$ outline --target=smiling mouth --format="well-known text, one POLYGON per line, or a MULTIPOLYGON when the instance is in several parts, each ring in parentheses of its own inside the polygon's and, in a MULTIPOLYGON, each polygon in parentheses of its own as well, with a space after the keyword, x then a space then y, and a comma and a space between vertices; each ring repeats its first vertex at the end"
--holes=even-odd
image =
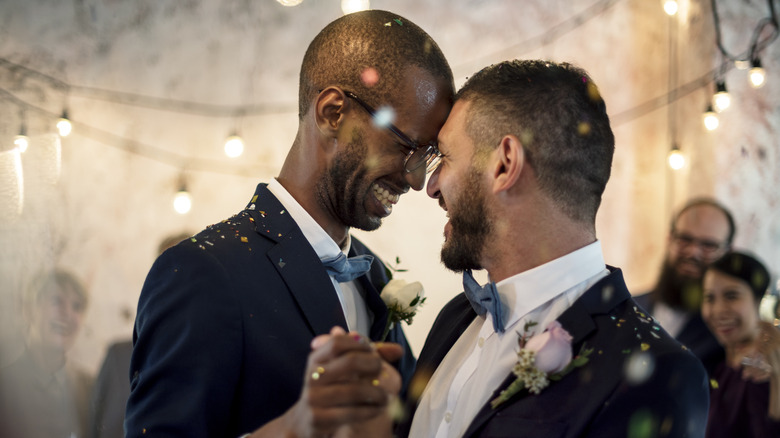
POLYGON ((394 193, 376 183, 372 183, 372 188, 374 195, 376 198, 388 212, 392 209, 393 205, 397 203, 400 197, 400 194, 394 193))

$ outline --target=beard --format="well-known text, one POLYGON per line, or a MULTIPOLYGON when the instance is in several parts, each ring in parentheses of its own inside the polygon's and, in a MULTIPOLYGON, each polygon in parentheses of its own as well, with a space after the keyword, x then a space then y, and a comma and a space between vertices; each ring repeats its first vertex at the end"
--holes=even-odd
POLYGON ((366 210, 365 203, 366 197, 370 194, 371 182, 365 180, 367 170, 364 164, 367 150, 365 146, 361 132, 355 131, 351 140, 344 149, 337 152, 333 159, 332 165, 319 180, 316 185, 316 194, 319 204, 346 226, 368 231, 377 230, 381 225, 381 217, 371 217, 366 210))
MULTIPOLYGON (((482 268, 480 261, 485 247, 488 236, 492 233, 493 224, 488 214, 488 207, 482 191, 483 187, 480 173, 472 166, 462 186, 461 193, 447 205, 450 218, 451 231, 441 250, 441 259, 445 267, 455 272, 461 272, 468 269, 477 270, 482 268)), ((444 201, 440 197, 440 204, 444 201)))
POLYGON ((701 278, 695 278, 679 275, 667 257, 663 262, 658 282, 654 290, 655 300, 662 302, 673 308, 690 312, 695 312, 699 311, 702 300, 702 291, 701 278))

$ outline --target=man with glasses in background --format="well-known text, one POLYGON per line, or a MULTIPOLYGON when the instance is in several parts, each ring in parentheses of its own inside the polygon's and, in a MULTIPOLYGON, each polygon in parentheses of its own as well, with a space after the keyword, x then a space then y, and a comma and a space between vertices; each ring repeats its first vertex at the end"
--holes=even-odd
POLYGON ((423 189, 426 172, 434 167, 440 157, 435 140, 451 108, 454 86, 451 69, 436 43, 420 27, 393 13, 374 10, 347 15, 332 22, 315 37, 304 56, 300 75, 298 132, 277 179, 259 185, 244 211, 167 250, 154 264, 142 289, 134 333, 134 349, 131 364, 131 389, 125 424, 126 436, 234 437, 245 436, 375 436, 379 423, 390 425, 387 413, 388 396, 399 393, 416 363, 399 325, 386 338, 391 344, 371 345, 382 336, 388 313, 379 293, 388 280, 383 263, 348 232, 351 227, 375 231, 408 189, 423 189), (328 333, 336 335, 321 343, 314 337, 328 333), (387 363, 401 357, 393 369, 387 363))
POLYGON ((635 297, 637 302, 650 312, 660 325, 680 342, 688 347, 701 360, 708 372, 712 371, 712 367, 722 361, 724 353, 722 348, 703 322, 700 313, 702 295, 701 282, 706 266, 723 256, 731 247, 735 231, 735 224, 731 213, 714 199, 701 197, 693 199, 684 205, 671 223, 666 253, 655 288, 647 294, 635 297))

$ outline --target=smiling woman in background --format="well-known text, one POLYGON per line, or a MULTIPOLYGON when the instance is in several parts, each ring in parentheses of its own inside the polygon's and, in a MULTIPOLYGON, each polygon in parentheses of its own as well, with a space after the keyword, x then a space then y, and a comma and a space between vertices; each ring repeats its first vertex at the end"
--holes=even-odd
POLYGON ((780 332, 775 326, 759 319, 759 304, 770 282, 769 273, 762 263, 747 254, 731 251, 708 267, 703 280, 704 294, 702 308, 702 318, 726 351, 726 360, 716 367, 711 377, 711 397, 707 433, 707 438, 730 437, 780 437, 780 332))
POLYGON ((86 290, 71 273, 55 270, 40 275, 34 279, 24 296, 23 310, 27 327, 25 349, 19 358, 0 371, 0 437, 51 437, 74 438, 84 436, 89 394, 93 380, 86 372, 66 362, 66 353, 73 345, 82 324, 88 300, 86 290))

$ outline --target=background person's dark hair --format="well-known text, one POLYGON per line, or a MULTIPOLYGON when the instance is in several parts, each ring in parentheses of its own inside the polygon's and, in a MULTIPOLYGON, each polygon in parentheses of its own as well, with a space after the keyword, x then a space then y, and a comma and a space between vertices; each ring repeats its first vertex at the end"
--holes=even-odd
POLYGON ((710 206, 719 210, 726 216, 729 227, 729 234, 728 234, 726 243, 729 248, 732 244, 736 229, 733 217, 729 210, 715 199, 707 197, 699 197, 692 199, 685 204, 674 217, 671 223, 670 228, 671 233, 674 234, 677 221, 681 215, 691 208, 702 206, 710 206))
POLYGON ((745 282, 749 285, 758 306, 767 290, 770 283, 770 275, 764 264, 754 257, 748 254, 735 251, 727 253, 722 257, 711 264, 707 270, 715 270, 725 274, 739 279, 745 282))
POLYGON ((429 72, 436 78, 450 83, 454 94, 454 82, 451 68, 439 47, 427 33, 404 17, 383 10, 369 10, 346 15, 329 24, 311 42, 304 56, 300 73, 299 96, 299 120, 305 116, 312 100, 320 90, 332 85, 339 86, 355 93, 368 103, 375 106, 396 103, 395 96, 402 81, 402 74, 411 65, 417 66, 429 72), (379 80, 375 85, 369 87, 361 79, 361 75, 369 66, 378 72, 379 80))
POLYGON ((512 60, 485 68, 469 79, 456 95, 456 101, 462 99, 469 101, 471 105, 467 119, 466 130, 479 148, 493 150, 504 135, 512 134, 519 138, 524 147, 526 158, 536 173, 541 189, 551 197, 569 217, 580 222, 593 224, 610 173, 614 149, 614 136, 610 126, 605 104, 595 84, 583 69, 569 64, 538 60, 512 60))

